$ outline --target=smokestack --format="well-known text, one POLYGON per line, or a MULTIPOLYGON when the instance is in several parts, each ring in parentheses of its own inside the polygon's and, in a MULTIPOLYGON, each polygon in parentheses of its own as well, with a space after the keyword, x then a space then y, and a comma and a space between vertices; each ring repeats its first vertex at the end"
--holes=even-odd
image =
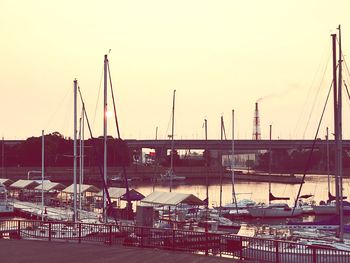
POLYGON ((255 108, 253 124, 253 134, 252 139, 255 140, 260 140, 261 138, 260 121, 259 115, 258 102, 255 103, 255 108))

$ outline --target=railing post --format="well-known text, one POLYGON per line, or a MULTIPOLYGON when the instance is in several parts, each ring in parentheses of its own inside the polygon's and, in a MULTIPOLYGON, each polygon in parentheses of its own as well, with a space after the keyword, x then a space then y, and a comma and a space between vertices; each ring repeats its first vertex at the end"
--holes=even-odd
POLYGON ((175 235, 176 237, 175 232, 177 230, 173 229, 172 234, 172 249, 174 252, 175 248, 175 235))
POLYGON ((21 222, 19 219, 17 222, 17 238, 20 239, 21 237, 21 222))
POLYGON ((140 246, 143 247, 143 239, 144 233, 144 229, 145 228, 141 227, 141 242, 140 246))
POLYGON ((81 223, 79 223, 78 228, 78 242, 81 243, 81 223))
POLYGON ((317 252, 316 254, 317 250, 316 252, 317 248, 316 247, 312 247, 312 252, 313 258, 312 262, 315 263, 317 263, 317 252))
POLYGON ((243 240, 242 236, 239 236, 240 244, 240 260, 242 260, 243 256, 243 240))
POLYGON ((206 230, 205 235, 205 255, 208 256, 208 249, 209 251, 208 244, 208 233, 206 230))
POLYGON ((52 230, 51 232, 52 228, 52 224, 49 220, 49 241, 51 241, 51 236, 52 238, 51 234, 52 230))
POLYGON ((276 263, 279 263, 279 241, 273 241, 275 242, 275 246, 276 254, 275 255, 276 259, 276 263))
POLYGON ((111 247, 112 243, 112 225, 109 225, 109 244, 111 247))

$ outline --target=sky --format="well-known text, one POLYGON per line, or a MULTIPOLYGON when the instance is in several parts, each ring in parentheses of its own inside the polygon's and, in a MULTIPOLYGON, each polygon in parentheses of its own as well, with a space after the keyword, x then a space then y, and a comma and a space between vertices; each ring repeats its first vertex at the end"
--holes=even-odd
MULTIPOLYGON (((232 130, 231 110, 235 111, 234 131, 236 139, 252 139, 255 101, 259 101, 260 122, 263 139, 268 139, 271 124, 273 139, 308 139, 314 137, 331 82, 332 73, 331 54, 331 33, 337 33, 336 27, 341 23, 343 52, 346 63, 350 49, 350 1, 344 0, 293 0, 229 0, 225 1, 191 0, 106 1, 68 0, 55 1, 39 0, 0 0, 0 89, 1 93, 0 114, 0 135, 7 139, 25 139, 32 136, 40 136, 42 129, 46 133, 59 132, 65 136, 73 137, 73 79, 77 79, 85 101, 94 136, 103 135, 103 90, 102 75, 104 54, 108 53, 121 136, 125 139, 154 139, 158 128, 158 139, 166 139, 171 132, 172 90, 176 90, 174 139, 204 139, 204 119, 208 120, 208 139, 220 139, 220 116, 224 117, 227 138, 231 138, 232 130)), ((350 126, 346 123, 350 116, 350 103, 344 89, 343 114, 343 138, 350 138, 350 126)), ((330 97, 318 137, 324 138, 327 125, 333 131, 332 109, 333 105, 330 97)), ((108 118, 108 134, 116 137, 114 118, 108 118)), ((343 77, 349 85, 350 74, 344 64, 343 77)), ((112 104, 109 91, 109 111, 112 104)), ((81 107, 79 103, 78 110, 80 116, 81 107)))

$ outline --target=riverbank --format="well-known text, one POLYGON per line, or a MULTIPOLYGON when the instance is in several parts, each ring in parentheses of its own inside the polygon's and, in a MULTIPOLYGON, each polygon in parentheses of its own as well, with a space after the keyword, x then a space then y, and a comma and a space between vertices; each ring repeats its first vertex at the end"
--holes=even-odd
POLYGON ((210 256, 196 255, 188 253, 176 252, 165 250, 142 248, 135 248, 119 246, 115 246, 111 247, 103 245, 87 244, 78 244, 63 242, 49 242, 39 241, 17 240, 0 240, 1 262, 12 263, 32 262, 39 263, 59 263, 63 262, 76 263, 110 263, 118 262, 139 263, 147 262, 158 263, 166 261, 167 263, 178 262, 210 263, 223 262, 240 262, 242 261, 226 258, 222 258, 210 256))
MULTIPOLYGON (((167 171, 168 167, 139 165, 133 165, 129 167, 126 167, 126 171, 128 178, 135 180, 146 181, 151 181, 163 174, 167 171)), ((180 176, 184 176, 189 179, 196 179, 205 178, 205 177, 218 179, 224 171, 223 168, 217 167, 175 167, 174 170, 176 175, 180 176)), ((5 167, 3 171, 1 171, 1 178, 7 178, 15 181, 19 179, 41 179, 41 167, 5 167)), ((68 182, 72 181, 73 175, 73 167, 45 167, 45 178, 57 182, 68 182)), ((84 167, 84 183, 91 184, 102 182, 102 178, 97 167, 84 167)), ((107 173, 110 179, 114 177, 121 176, 122 172, 122 167, 108 167, 108 171, 107 173)), ((292 173, 283 172, 272 172, 277 176, 280 174, 288 175, 292 173)), ((324 174, 321 172, 313 171, 307 174, 324 174)), ((346 177, 350 174, 346 171, 344 171, 344 176, 346 177)), ((246 178, 238 178, 239 176, 237 172, 237 178, 243 180, 246 178)), ((249 177, 246 181, 249 181, 254 178, 249 177)), ((263 177, 259 176, 259 181, 263 177)), ((263 181, 268 181, 267 179, 263 181)))

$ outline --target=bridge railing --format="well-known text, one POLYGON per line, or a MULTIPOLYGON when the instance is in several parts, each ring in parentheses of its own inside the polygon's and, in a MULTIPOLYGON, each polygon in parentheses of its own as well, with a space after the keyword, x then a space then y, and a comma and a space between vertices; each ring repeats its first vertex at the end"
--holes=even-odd
POLYGON ((0 220, 0 238, 33 239, 47 241, 58 241, 81 243, 96 243, 110 245, 118 245, 164 249, 208 255, 209 256, 221 256, 238 258, 244 260, 254 260, 260 262, 301 262, 312 263, 319 262, 326 263, 330 262, 350 263, 350 251, 340 250, 319 246, 309 245, 301 243, 250 237, 241 236, 232 234, 225 234, 172 229, 163 229, 135 226, 108 224, 95 224, 63 222, 48 222, 25 220, 0 220))

